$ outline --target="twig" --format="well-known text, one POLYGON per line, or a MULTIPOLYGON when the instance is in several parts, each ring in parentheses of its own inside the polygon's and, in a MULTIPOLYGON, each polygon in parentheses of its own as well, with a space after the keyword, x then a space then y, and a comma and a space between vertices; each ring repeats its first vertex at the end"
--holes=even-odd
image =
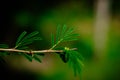
MULTIPOLYGON (((14 52, 19 52, 31 54, 32 52, 32 54, 37 53, 51 53, 54 52, 52 53, 57 52, 64 52, 64 50, 32 50, 34 51, 30 50, 22 50, 11 48, 10 49, 0 48, 0 52, 1 51, 14 52)), ((77 50, 77 48, 71 48, 73 49, 69 49, 72 50, 77 50)))

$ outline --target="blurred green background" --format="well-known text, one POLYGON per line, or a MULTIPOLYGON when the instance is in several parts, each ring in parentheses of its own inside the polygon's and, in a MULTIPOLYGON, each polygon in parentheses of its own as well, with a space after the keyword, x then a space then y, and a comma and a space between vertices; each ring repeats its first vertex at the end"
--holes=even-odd
POLYGON ((28 80, 26 79, 33 80, 120 80, 120 25, 120 1, 118 0, 55 0, 19 0, 2 0, 0 5, 1 10, 0 21, 0 43, 6 43, 10 45, 10 47, 14 47, 15 44, 14 44, 17 38, 20 34, 21 32, 26 31, 29 33, 33 31, 39 31, 41 36, 43 40, 36 42, 30 46, 33 49, 49 49, 51 46, 50 39, 50 35, 51 33, 55 33, 57 25, 60 24, 61 26, 65 24, 69 27, 74 27, 75 31, 75 32, 80 34, 79 40, 77 41, 71 42, 73 43, 68 42, 68 44, 63 44, 63 46, 74 47, 78 48, 78 50, 82 55, 84 58, 83 64, 84 63, 83 71, 76 78, 74 75, 72 68, 69 68, 68 64, 63 63, 59 57, 55 54, 48 54, 42 59, 42 63, 39 63, 35 61, 31 62, 33 63, 30 62, 22 56, 12 56, 14 55, 6 56, 5 59, 6 63, 4 63, 0 62, 0 70, 2 75, 0 75, 1 79, 3 80, 8 78, 14 80, 28 80), (5 76, 7 77, 2 77, 5 76))

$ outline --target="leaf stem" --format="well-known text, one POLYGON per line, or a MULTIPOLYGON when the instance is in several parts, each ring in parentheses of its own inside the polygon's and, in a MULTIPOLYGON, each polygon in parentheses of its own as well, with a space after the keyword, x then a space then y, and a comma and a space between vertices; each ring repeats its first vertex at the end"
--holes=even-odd
POLYGON ((63 39, 60 39, 58 42, 49 49, 50 50, 54 49, 63 39))
POLYGON ((18 46, 22 43, 19 43, 19 44, 14 47, 14 48, 18 48, 18 46))
MULTIPOLYGON (((32 50, 34 51, 28 50, 22 50, 11 48, 8 49, 4 48, 0 48, 0 52, 1 51, 14 52, 20 52, 29 54, 33 53, 31 54, 38 53, 45 53, 58 52, 64 52, 64 50, 49 50, 51 49, 47 50, 32 50)), ((73 49, 69 49, 72 50, 76 50, 78 48, 71 48, 73 49)))

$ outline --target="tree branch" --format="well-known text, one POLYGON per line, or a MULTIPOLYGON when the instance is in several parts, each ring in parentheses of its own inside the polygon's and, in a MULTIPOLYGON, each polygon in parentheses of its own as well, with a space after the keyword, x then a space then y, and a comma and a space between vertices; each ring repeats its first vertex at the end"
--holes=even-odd
MULTIPOLYGON (((64 52, 64 50, 32 50, 34 51, 30 50, 22 50, 11 48, 10 49, 0 48, 0 52, 1 51, 14 52, 20 52, 29 54, 40 53, 49 53, 60 52, 64 52)), ((77 48, 71 48, 73 49, 69 49, 72 50, 77 50, 77 48)))

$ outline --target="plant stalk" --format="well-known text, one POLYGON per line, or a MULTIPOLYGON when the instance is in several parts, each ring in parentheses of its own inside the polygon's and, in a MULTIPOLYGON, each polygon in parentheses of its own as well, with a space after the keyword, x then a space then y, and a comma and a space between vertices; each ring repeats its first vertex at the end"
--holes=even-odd
MULTIPOLYGON (((63 50, 49 50, 51 49, 47 50, 32 50, 34 51, 30 50, 22 50, 11 48, 10 49, 0 48, 0 52, 1 51, 14 52, 20 52, 29 54, 40 53, 52 53, 57 52, 60 53, 65 51, 63 50)), ((78 48, 71 48, 73 49, 69 49, 72 50, 76 50, 78 48)))

